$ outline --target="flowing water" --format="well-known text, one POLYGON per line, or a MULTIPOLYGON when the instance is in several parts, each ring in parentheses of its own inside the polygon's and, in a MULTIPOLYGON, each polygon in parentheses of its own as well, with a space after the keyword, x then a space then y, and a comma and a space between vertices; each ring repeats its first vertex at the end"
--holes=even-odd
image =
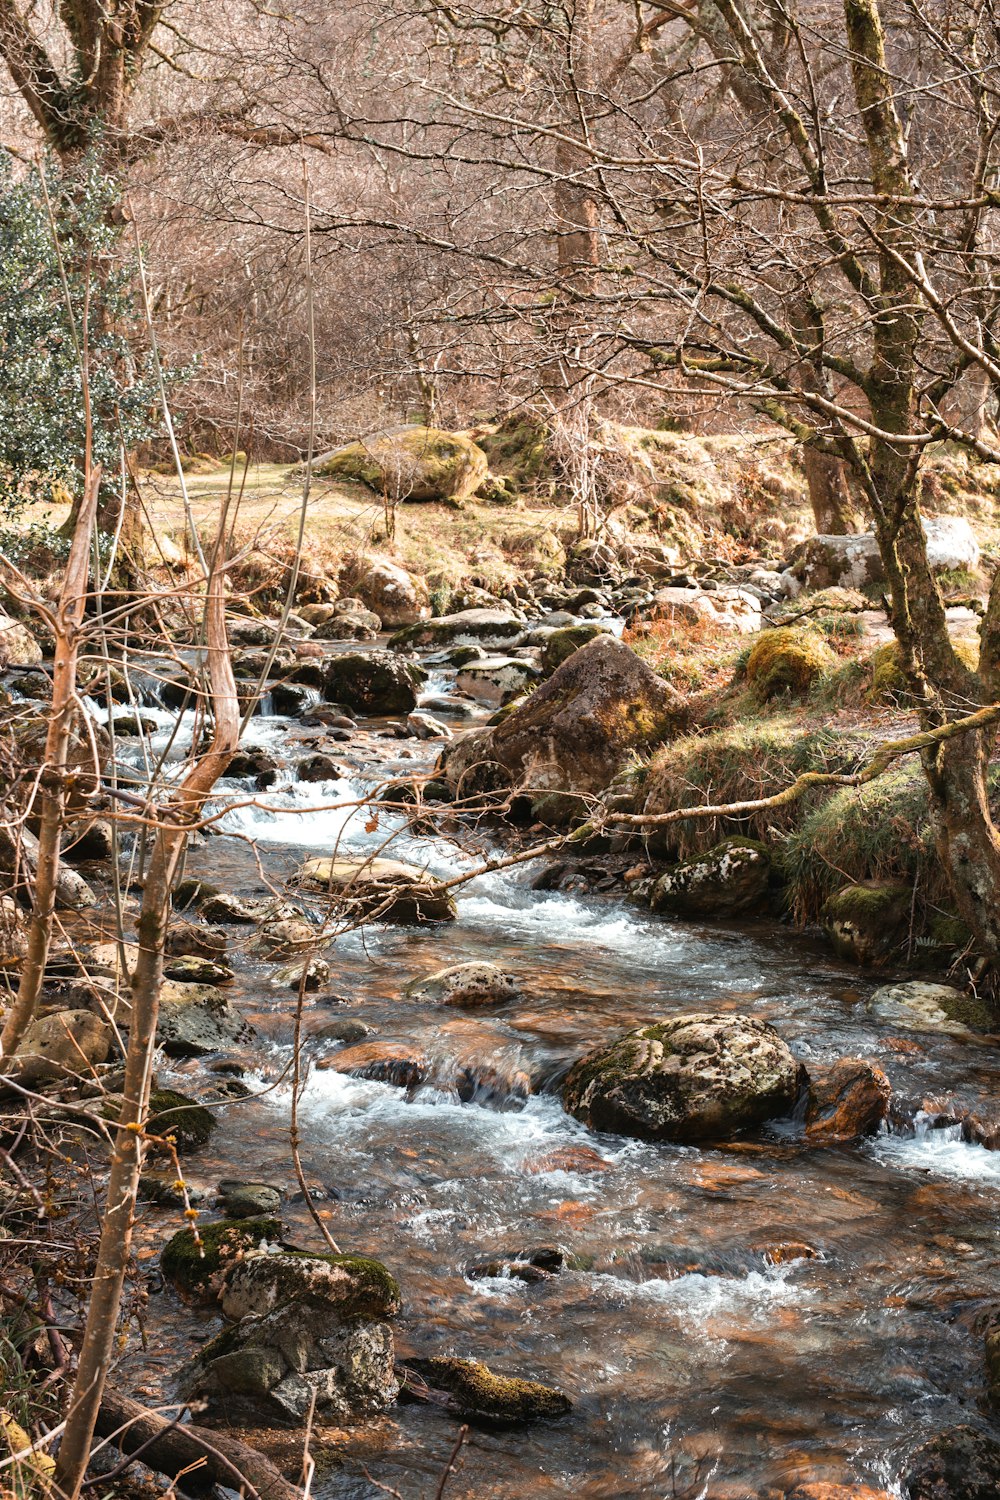
MULTIPOLYGON (((458 922, 421 928, 368 927, 335 942, 329 988, 306 1000, 306 1029, 350 1016, 431 1059, 433 1083, 415 1091, 312 1070, 300 1096, 306 1178, 324 1190, 330 1227, 343 1248, 379 1256, 399 1277, 406 1305, 395 1330, 400 1354, 480 1356, 500 1371, 542 1379, 574 1397, 574 1413, 559 1424, 471 1435, 449 1497, 694 1496, 741 1500, 798 1478, 893 1485, 913 1444, 954 1421, 979 1421, 983 1379, 976 1315, 994 1294, 1000 1212, 1000 1156, 928 1127, 850 1147, 807 1148, 789 1124, 719 1149, 654 1145, 592 1133, 563 1112, 553 1085, 571 1058, 628 1027, 688 1009, 744 1011, 772 1022, 807 1066, 847 1054, 874 1057, 906 1097, 956 1091, 967 1101, 996 1097, 1000 1063, 991 1044, 906 1032, 870 1020, 863 1003, 875 983, 787 928, 682 925, 654 917, 612 896, 534 892, 529 866, 482 876, 458 892, 458 922), (498 963, 518 977, 524 1002, 472 1013, 438 1008, 403 993, 410 980, 472 957, 498 963), (472 1280, 468 1266, 541 1246, 565 1246, 586 1266, 530 1285, 505 1275, 472 1280), (463 1103, 454 1083, 471 1058, 483 1087, 463 1103)), ((374 850, 400 824, 341 807, 386 776, 429 767, 437 747, 380 737, 372 722, 346 746, 325 746, 345 770, 337 782, 298 785, 291 770, 264 794, 224 782, 222 831, 192 854, 189 869, 239 894, 265 894, 312 852, 374 850)), ((289 1062, 296 997, 273 986, 273 967, 243 955, 235 928, 233 997, 257 1027, 253 1100, 226 1105, 213 1144, 187 1167, 198 1181, 241 1176, 295 1188, 288 1152, 289 1062)), ((402 1407, 381 1422, 340 1436, 338 1459, 320 1466, 320 1500, 368 1500, 394 1485, 406 1500, 433 1493, 455 1426, 428 1408, 402 1407)), ((164 1289, 150 1299, 150 1347, 127 1362, 143 1391, 168 1390, 170 1369, 215 1327, 164 1289)), ((399 834, 385 852, 447 875, 468 868, 471 854, 446 838, 399 834)), ((256 718, 250 738, 295 758, 316 743, 286 720, 256 718)), ((157 1246, 175 1224, 165 1210, 149 1210, 143 1233, 157 1246)), ((294 1199, 287 1212, 299 1243, 315 1243, 315 1231, 294 1199)), ((161 1070, 181 1087, 205 1080, 201 1062, 161 1070)), ((335 1051, 330 1042, 309 1045, 315 1057, 335 1051)))

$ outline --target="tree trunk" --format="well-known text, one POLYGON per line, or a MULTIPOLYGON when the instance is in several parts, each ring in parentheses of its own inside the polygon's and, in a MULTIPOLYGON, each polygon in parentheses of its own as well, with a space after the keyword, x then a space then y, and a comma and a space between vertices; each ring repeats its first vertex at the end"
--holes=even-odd
POLYGON ((844 460, 820 449, 816 441, 807 440, 802 447, 802 456, 816 532, 822 535, 846 535, 855 532, 854 511, 844 460))

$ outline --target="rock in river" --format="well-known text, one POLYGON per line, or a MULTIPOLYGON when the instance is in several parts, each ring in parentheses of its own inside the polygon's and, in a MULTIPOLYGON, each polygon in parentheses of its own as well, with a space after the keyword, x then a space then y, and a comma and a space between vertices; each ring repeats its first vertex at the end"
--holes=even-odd
POLYGON ((635 752, 665 737, 678 712, 678 695, 627 646, 612 636, 599 636, 572 654, 541 687, 496 725, 469 733, 444 752, 446 777, 459 795, 502 787, 529 787, 533 793, 552 791, 587 793, 604 789, 635 752))
POLYGON ((903 1481, 903 1493, 911 1500, 995 1500, 1000 1490, 1000 1444, 986 1433, 967 1425, 961 1425, 947 1429, 919 1447, 913 1455, 903 1481))
POLYGON ((806 1117, 806 1137, 811 1143, 819 1145, 847 1141, 876 1132, 889 1111, 892 1092, 888 1078, 880 1067, 866 1059, 847 1057, 838 1060, 828 1070, 811 1072, 806 1117))
POLYGON ((477 1359, 437 1358, 409 1359, 403 1371, 406 1382, 404 1391, 412 1399, 434 1400, 434 1394, 447 1393, 446 1408, 465 1421, 488 1427, 517 1427, 532 1420, 552 1420, 565 1415, 573 1408, 570 1399, 560 1391, 536 1381, 498 1375, 477 1359))
POLYGON ((676 865, 657 880, 651 895, 651 909, 664 914, 691 917, 740 914, 760 907, 767 898, 770 872, 770 857, 765 845, 746 839, 732 838, 723 841, 705 853, 695 855, 676 865))
POLYGON ((799 1068, 789 1049, 771 1026, 756 1018, 732 1014, 696 1013, 681 1015, 628 1033, 614 1042, 587 1054, 574 1065, 565 1081, 563 1097, 566 1109, 593 1128, 649 1139, 681 1141, 719 1140, 790 1111, 798 1091, 799 1068))
POLYGON ((454 901, 427 872, 399 861, 387 859, 311 858, 304 863, 296 879, 303 888, 328 896, 360 919, 410 925, 430 921, 455 920, 456 912, 454 901))
POLYGON ((412 998, 454 1007, 473 1008, 485 1005, 509 1002, 521 998, 521 992, 515 977, 495 965, 480 961, 471 961, 448 967, 408 986, 406 991, 412 998))

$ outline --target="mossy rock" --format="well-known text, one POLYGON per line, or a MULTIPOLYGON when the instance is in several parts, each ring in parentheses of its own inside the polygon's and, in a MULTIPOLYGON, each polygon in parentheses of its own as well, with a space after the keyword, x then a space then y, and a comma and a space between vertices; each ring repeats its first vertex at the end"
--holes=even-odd
POLYGON ((563 1090, 564 1108, 592 1128, 652 1140, 687 1142, 722 1139, 787 1113, 796 1100, 800 1070, 788 1047, 771 1026, 755 1017, 721 1013, 690 1013, 634 1030, 580 1058, 567 1075, 563 1090))
MULTIPOLYGON (((897 642, 891 641, 879 647, 869 656, 865 665, 870 678, 868 701, 874 704, 904 707, 913 706, 914 698, 903 670, 901 650, 897 642)), ((978 667, 979 650, 978 644, 971 640, 953 640, 952 645, 961 662, 972 672, 978 667)))
POLYGON ((325 1254, 285 1249, 281 1254, 250 1255, 229 1268, 221 1296, 225 1316, 236 1321, 248 1316, 263 1316, 290 1302, 303 1300, 336 1310, 340 1320, 393 1318, 401 1308, 400 1288, 395 1278, 379 1260, 359 1255, 325 1254))
POLYGON ((256 1250, 262 1242, 275 1243, 282 1241, 282 1226, 278 1219, 266 1216, 257 1219, 223 1220, 199 1226, 200 1247, 191 1228, 183 1229, 174 1234, 162 1251, 160 1262, 164 1277, 183 1293, 213 1301, 217 1295, 224 1272, 249 1253, 256 1250))
POLYGON ((755 641, 746 660, 745 671, 747 682, 765 702, 780 696, 803 697, 814 684, 836 667, 837 657, 820 635, 811 630, 789 626, 766 630, 755 641))
POLYGON ((570 625, 558 629, 546 639, 542 648, 541 663, 542 671, 546 676, 550 675, 570 656, 577 650, 599 635, 608 633, 605 627, 595 622, 587 622, 576 625, 570 625))
POLYGON ((205 1145, 218 1123, 215 1113, 179 1092, 167 1089, 156 1089, 151 1094, 147 1130, 153 1135, 174 1137, 179 1152, 205 1145))
POLYGON ((822 914, 824 925, 838 956, 865 965, 879 965, 900 951, 906 939, 911 918, 913 895, 912 888, 904 883, 889 881, 865 881, 845 886, 826 901, 822 914))
POLYGON ((766 901, 770 881, 771 863, 769 851, 763 843, 743 838, 729 838, 704 853, 691 856, 666 873, 656 882, 651 899, 652 909, 663 914, 690 917, 739 914, 758 908, 766 901))
POLYGON ((401 501, 423 501, 444 500, 459 502, 474 494, 487 477, 488 461, 482 449, 468 437, 434 428, 416 426, 373 435, 323 456, 315 463, 315 472, 323 477, 360 483, 379 493, 401 501))
POLYGON ((536 1381, 497 1375, 479 1360, 438 1357, 408 1361, 403 1374, 417 1376, 417 1381, 409 1380, 403 1393, 420 1400, 420 1381, 435 1392, 447 1392, 447 1407, 464 1421, 487 1427, 515 1427, 531 1421, 556 1419, 566 1415, 572 1408, 572 1401, 562 1392, 536 1381))
POLYGON ((503 472, 518 488, 532 488, 552 478, 554 472, 549 446, 549 428, 543 419, 532 414, 517 414, 503 420, 493 433, 487 433, 480 438, 480 445, 486 453, 491 467, 498 473, 503 472))

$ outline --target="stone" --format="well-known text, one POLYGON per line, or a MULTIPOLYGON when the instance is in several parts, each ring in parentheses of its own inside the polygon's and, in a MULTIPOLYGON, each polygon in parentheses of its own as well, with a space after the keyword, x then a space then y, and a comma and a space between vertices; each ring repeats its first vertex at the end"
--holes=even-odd
MULTIPOLYGON (((801 589, 820 590, 835 586, 863 591, 886 582, 876 537, 870 533, 843 536, 817 535, 809 538, 794 554, 791 567, 782 575, 782 588, 792 597, 801 589)), ((925 517, 922 522, 927 542, 928 560, 934 572, 957 571, 974 572, 979 566, 980 551, 973 528, 965 518, 954 516, 925 517)))
POLYGON ((323 936, 313 924, 303 919, 291 918, 267 923, 261 926, 250 941, 248 948, 251 953, 278 961, 300 957, 314 946, 323 936))
POLYGON ((255 1036, 254 1030, 240 1013, 215 986, 206 984, 182 983, 166 979, 162 983, 156 1034, 157 1043, 169 1056, 188 1057, 201 1056, 248 1041, 255 1036))
POLYGON ((27 1028, 17 1053, 5 1063, 5 1071, 23 1087, 31 1088, 56 1079, 93 1076, 94 1068, 108 1059, 114 1037, 109 1024, 89 1010, 75 1009, 54 1012, 34 1019, 27 1028))
POLYGON ((376 1034, 375 1028, 357 1019, 346 1019, 327 1022, 317 1027, 308 1034, 311 1041, 332 1041, 349 1045, 362 1041, 368 1037, 376 1034))
POLYGON ((231 982, 234 978, 234 971, 227 966, 205 957, 196 955, 183 955, 166 959, 163 970, 165 978, 184 984, 213 985, 231 982))
POLYGON ((330 657, 325 664, 323 687, 324 695, 328 701, 343 705, 354 712, 379 716, 405 715, 417 707, 417 690, 427 676, 426 670, 389 651, 373 651, 365 653, 344 653, 330 657))
POLYGON ((488 474, 488 463, 485 453, 470 438, 440 429, 414 425, 375 433, 317 458, 313 471, 320 477, 345 480, 364 484, 377 493, 398 501, 462 500, 473 495, 488 474))
POLYGON ((511 1254, 466 1266, 464 1274, 469 1280, 492 1279, 520 1280, 528 1285, 549 1280, 568 1267, 572 1269, 581 1268, 575 1258, 559 1247, 547 1247, 515 1251, 511 1254))
POLYGON ((384 558, 372 558, 355 584, 355 589, 360 599, 380 617, 384 627, 391 630, 414 624, 430 615, 429 594, 424 580, 415 578, 402 567, 384 558))
MULTIPOLYGON (((483 647, 510 647, 520 643, 525 633, 524 621, 505 608, 476 607, 419 622, 396 633, 390 640, 391 647, 423 646, 468 648, 483 647)), ((454 661, 452 665, 465 665, 454 661)))
POLYGON ((342 1319, 366 1318, 388 1319, 400 1311, 401 1299, 397 1281, 380 1261, 357 1255, 321 1255, 283 1252, 251 1255, 242 1258, 227 1271, 221 1293, 222 1312, 234 1322, 249 1316, 262 1316, 290 1302, 303 1299, 335 1309, 342 1319))
POLYGON ((986 1433, 966 1424, 946 1429, 919 1447, 912 1455, 903 1478, 903 1493, 911 1500, 994 1500, 1000 1490, 1000 1443, 986 1433))
POLYGON ((230 760, 226 772, 228 777, 253 779, 258 789, 263 789, 273 784, 276 779, 280 764, 276 757, 262 747, 251 747, 236 751, 230 760))
POLYGON ((178 882, 171 893, 172 905, 179 910, 186 910, 200 907, 201 903, 209 897, 219 895, 221 890, 212 883, 193 877, 188 877, 178 882))
POLYGON ((760 599, 750 589, 725 586, 710 588, 706 585, 688 587, 669 585, 657 590, 643 613, 658 619, 676 620, 738 634, 751 634, 761 629, 762 615, 760 599))
POLYGON ((891 1085, 883 1070, 868 1059, 846 1057, 837 1060, 828 1070, 811 1069, 805 1124, 806 1139, 812 1144, 822 1145, 848 1141, 876 1133, 883 1120, 888 1116, 892 1093, 891 1085))
POLYGON ((282 1192, 270 1184, 247 1182, 225 1179, 218 1184, 220 1206, 227 1218, 239 1220, 275 1216, 280 1212, 282 1192))
POLYGON ((686 917, 731 916, 760 908, 767 900, 771 865, 769 853, 764 845, 747 839, 731 838, 721 842, 705 853, 692 856, 674 867, 658 879, 653 887, 650 904, 653 910, 662 914, 686 917))
POLYGON ((837 656, 819 634, 805 627, 788 626, 769 629, 761 633, 751 649, 745 667, 747 681, 765 702, 780 696, 801 697, 823 676, 832 671, 837 665, 837 656))
POLYGON ((297 993, 301 990, 308 992, 315 992, 328 984, 330 979, 330 968, 328 963, 320 957, 314 956, 283 966, 272 975, 271 982, 274 986, 297 993))
POLYGON ((378 614, 359 606, 350 612, 338 612, 323 624, 316 627, 313 638, 318 641, 374 640, 383 626, 378 614))
POLYGON ((568 624, 554 630, 545 640, 542 646, 541 667, 543 675, 549 676, 570 656, 582 646, 598 636, 608 632, 609 627, 595 622, 568 624))
POLYGON ((635 1030, 581 1058, 570 1070, 562 1090, 565 1109, 593 1128, 647 1139, 681 1141, 720 1140, 789 1112, 798 1094, 799 1067, 786 1044, 771 1026, 757 1018, 732 1014, 696 1013, 683 1015, 635 1030))
POLYGON ((68 837, 62 852, 64 857, 73 862, 103 861, 111 858, 114 851, 114 835, 111 822, 106 819, 99 818, 91 820, 81 828, 71 827, 68 831, 68 837))
POLYGON ((838 956, 862 965, 882 965, 899 952, 905 942, 911 918, 913 896, 911 887, 898 882, 864 881, 843 887, 825 902, 821 915, 825 930, 838 956))
POLYGON ((398 1042, 378 1042, 362 1041, 317 1062, 317 1071, 332 1071, 412 1091, 424 1085, 431 1078, 432 1066, 429 1058, 417 1048, 398 1042))
POLYGON ((208 921, 228 925, 256 925, 260 919, 262 903, 222 892, 206 895, 199 903, 200 914, 208 921))
POLYGON ((207 1143, 218 1122, 215 1113, 185 1095, 170 1089, 155 1088, 151 1091, 147 1127, 148 1135, 173 1138, 179 1152, 197 1148, 207 1143))
POLYGON ((471 961, 448 967, 408 986, 407 993, 413 999, 454 1007, 473 1008, 492 1004, 507 1003, 522 998, 522 992, 515 977, 489 962, 471 961))
POLYGON ((917 980, 882 987, 874 992, 867 1003, 867 1012, 881 1020, 910 1030, 965 1035, 971 1030, 989 1034, 1000 1031, 1000 1019, 986 1003, 952 986, 917 980))
POLYGON ((404 1394, 419 1400, 422 1385, 434 1392, 447 1394, 447 1408, 464 1421, 488 1427, 518 1427, 527 1422, 560 1418, 571 1411, 573 1402, 563 1393, 537 1381, 499 1375, 477 1359, 436 1358, 409 1359, 404 1369, 404 1394))
POLYGON ((176 918, 168 929, 165 948, 166 955, 174 957, 202 957, 219 962, 226 952, 228 939, 222 929, 176 918))
POLYGON ((312 858, 305 862, 298 874, 297 881, 305 889, 324 894, 363 920, 375 920, 405 925, 434 921, 452 921, 457 916, 454 901, 427 872, 402 862, 388 859, 312 858))
POLYGON ((416 710, 408 715, 406 721, 406 727, 420 739, 425 740, 436 739, 449 740, 453 738, 452 730, 446 725, 428 713, 420 710, 416 710))
POLYGON ((296 767, 296 777, 301 782, 312 783, 339 780, 343 778, 342 770, 332 757, 322 752, 317 752, 299 761, 296 767))
POLYGON ((877 1490, 867 1485, 847 1485, 808 1481, 794 1484, 792 1488, 784 1492, 784 1500, 894 1500, 889 1492, 882 1489, 877 1490))
POLYGON ((183 1293, 203 1300, 214 1301, 218 1297, 225 1271, 248 1254, 269 1245, 280 1245, 282 1238, 282 1225, 277 1217, 265 1216, 258 1219, 237 1221, 225 1219, 197 1226, 197 1240, 193 1229, 185 1228, 174 1233, 161 1253, 160 1262, 164 1278, 183 1293))
POLYGON ((8 616, 0 614, 0 670, 14 666, 31 667, 40 666, 43 661, 43 652, 41 646, 26 626, 8 616))
POLYGON ((480 662, 472 663, 460 670, 456 679, 457 688, 478 702, 499 707, 520 696, 539 680, 540 671, 533 663, 517 658, 492 657, 480 662))
POLYGON ((665 738, 680 715, 679 696, 626 645, 612 636, 599 636, 572 654, 530 697, 510 710, 499 724, 468 733, 446 749, 443 760, 445 775, 459 798, 484 791, 524 787, 536 794, 549 790, 583 795, 605 789, 636 753, 665 738))

